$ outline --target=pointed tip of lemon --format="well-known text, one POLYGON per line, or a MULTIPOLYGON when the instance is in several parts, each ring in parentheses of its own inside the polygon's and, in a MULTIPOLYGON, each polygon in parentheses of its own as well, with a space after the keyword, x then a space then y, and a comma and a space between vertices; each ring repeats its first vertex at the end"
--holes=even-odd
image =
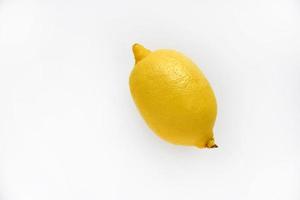
POLYGON ((143 46, 137 43, 135 43, 134 45, 133 43, 132 49, 135 59, 135 61, 136 63, 143 59, 144 58, 149 54, 151 53, 151 51, 147 49, 143 46))

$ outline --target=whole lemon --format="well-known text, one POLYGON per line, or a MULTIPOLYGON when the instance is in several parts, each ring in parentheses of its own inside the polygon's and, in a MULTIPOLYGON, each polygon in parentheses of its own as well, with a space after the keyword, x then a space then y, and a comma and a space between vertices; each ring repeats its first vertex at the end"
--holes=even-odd
POLYGON ((213 130, 217 112, 217 108, 216 99, 211 87, 204 75, 196 65, 188 58, 184 55, 174 50, 157 50, 152 52, 139 44, 133 44, 133 51, 135 58, 135 65, 130 76, 130 88, 132 96, 141 114, 148 125, 158 136, 167 141, 174 144, 196 146, 200 148, 210 148, 217 147, 214 141, 213 130))

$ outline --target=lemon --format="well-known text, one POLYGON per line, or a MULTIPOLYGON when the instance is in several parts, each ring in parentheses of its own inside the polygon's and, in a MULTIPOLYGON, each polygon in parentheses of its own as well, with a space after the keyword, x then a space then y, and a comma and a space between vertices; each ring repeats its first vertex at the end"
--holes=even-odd
POLYGON ((216 119, 217 109, 216 99, 211 87, 204 75, 196 65, 188 58, 184 55, 174 50, 161 50, 151 51, 138 44, 134 44, 132 48, 135 58, 135 66, 131 73, 129 83, 132 96, 142 116, 148 125, 158 136, 167 141, 174 144, 183 145, 196 146, 200 148, 210 148, 217 147, 214 140, 213 131, 214 124, 216 119))

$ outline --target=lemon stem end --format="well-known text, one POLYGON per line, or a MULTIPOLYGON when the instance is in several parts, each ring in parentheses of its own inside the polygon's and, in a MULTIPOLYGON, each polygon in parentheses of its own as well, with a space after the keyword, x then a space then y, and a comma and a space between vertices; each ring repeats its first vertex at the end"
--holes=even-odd
POLYGON ((207 144, 206 147, 209 148, 218 148, 218 145, 216 145, 214 139, 210 139, 207 144))

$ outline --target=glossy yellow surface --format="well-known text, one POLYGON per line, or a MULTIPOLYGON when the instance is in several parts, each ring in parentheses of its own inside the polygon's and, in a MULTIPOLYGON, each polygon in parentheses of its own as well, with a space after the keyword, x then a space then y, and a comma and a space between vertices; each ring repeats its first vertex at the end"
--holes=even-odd
POLYGON ((215 97, 211 87, 204 75, 196 65, 188 58, 184 55, 174 50, 157 50, 152 52, 138 44, 133 44, 133 52, 135 57, 136 63, 130 75, 130 88, 132 96, 141 114, 148 125, 158 136, 167 141, 174 144, 196 146, 200 148, 209 147, 207 148, 217 147, 214 141, 213 132, 213 127, 215 122, 217 111, 217 106, 215 97))

